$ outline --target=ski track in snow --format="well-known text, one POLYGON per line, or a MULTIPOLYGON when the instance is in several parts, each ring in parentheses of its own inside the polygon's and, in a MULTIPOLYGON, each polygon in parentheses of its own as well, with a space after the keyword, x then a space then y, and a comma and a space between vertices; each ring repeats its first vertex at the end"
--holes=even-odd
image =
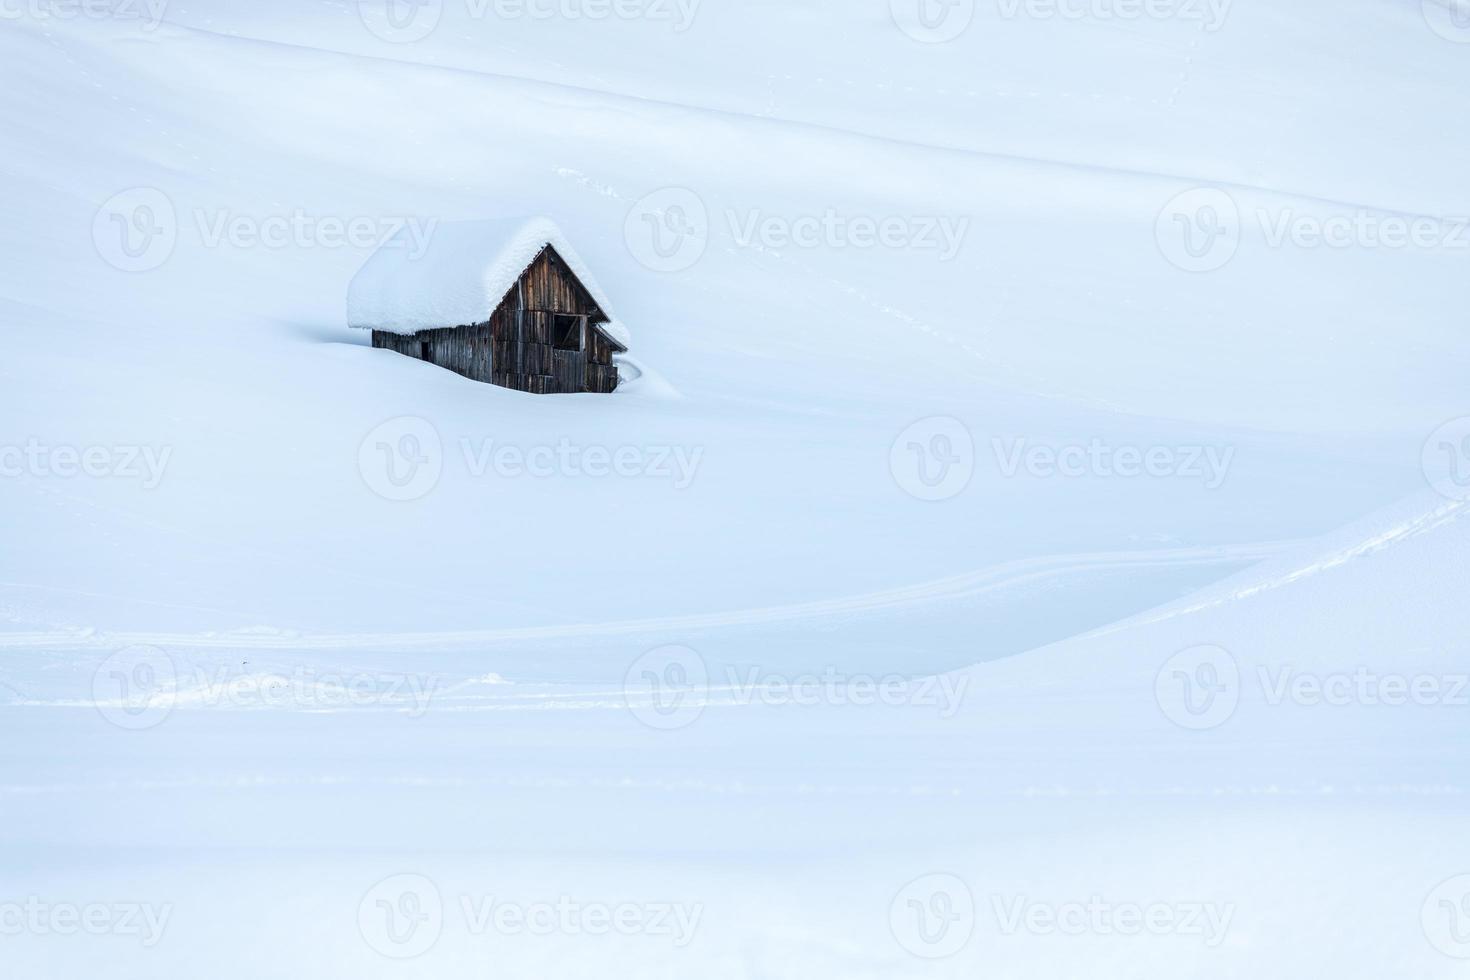
POLYGON ((73 631, 63 630, 0 633, 0 649, 87 649, 138 644, 175 648, 398 651, 431 651, 536 642, 750 626, 836 618, 939 601, 966 599, 1081 572, 1175 567, 1260 561, 1288 549, 1296 542, 1265 542, 1237 545, 1130 552, 1084 553, 1015 560, 967 573, 891 589, 831 599, 729 611, 582 624, 530 626, 454 631, 381 633, 209 632, 202 633, 73 631))
MULTIPOLYGON (((253 45, 397 67, 408 70, 469 75, 482 80, 546 94, 574 95, 624 110, 640 106, 658 110, 737 121, 756 126, 769 126, 891 146, 933 154, 946 154, 1041 169, 1048 168, 1135 181, 1159 181, 1182 187, 1208 186, 1233 191, 1264 194, 1336 209, 1362 209, 1384 216, 1447 222, 1456 216, 1424 213, 1397 207, 1325 197, 1304 191, 1194 174, 1171 173, 935 143, 794 118, 773 117, 735 109, 726 109, 591 88, 568 82, 552 82, 513 74, 360 53, 315 45, 225 33, 163 19, 162 24, 176 31, 208 41, 253 45)), ((100 87, 71 55, 65 55, 94 86, 100 87)), ((63 51, 49 31, 44 33, 49 43, 63 51)))
MULTIPOLYGON (((291 776, 261 772, 248 774, 77 782, 0 784, 0 797, 33 797, 47 795, 104 795, 128 792, 231 791, 277 791, 284 788, 373 787, 420 790, 494 789, 511 791, 589 789, 640 794, 649 792, 728 796, 813 796, 871 798, 999 798, 1024 799, 1109 798, 1118 794, 1087 783, 1028 786, 1020 789, 981 787, 959 784, 912 783, 758 782, 742 779, 697 778, 571 777, 478 775, 474 777, 305 775, 291 776)), ((1156 800, 1197 798, 1216 801, 1222 797, 1309 799, 1418 797, 1450 800, 1466 795, 1461 787, 1432 783, 1368 783, 1339 786, 1263 784, 1224 782, 1205 786, 1148 787, 1130 791, 1130 797, 1156 800)))
POLYGON ((1468 501, 1450 501, 1428 512, 1392 526, 1354 545, 1333 551, 1313 561, 1249 585, 1206 598, 1196 597, 1154 612, 1135 616, 1081 635, 1087 637, 1098 637, 1118 632, 1123 629, 1162 622, 1206 610, 1223 606, 1289 585, 1344 565, 1353 560, 1380 552, 1458 520, 1464 515, 1468 501))
POLYGON ((1154 171, 948 145, 792 118, 766 116, 756 113, 590 88, 567 82, 552 82, 507 73, 489 72, 474 68, 371 55, 317 46, 217 32, 164 20, 173 29, 207 37, 286 48, 349 59, 359 59, 427 71, 462 73, 509 85, 578 95, 586 98, 731 119, 757 125, 769 125, 891 145, 936 154, 951 154, 1041 168, 1054 168, 1134 180, 1162 181, 1183 186, 1206 186, 1278 196, 1330 207, 1364 209, 1390 216, 1408 218, 1428 218, 1441 222, 1453 219, 1448 215, 1423 214, 1393 207, 1326 198, 1302 191, 1196 175, 1154 171))

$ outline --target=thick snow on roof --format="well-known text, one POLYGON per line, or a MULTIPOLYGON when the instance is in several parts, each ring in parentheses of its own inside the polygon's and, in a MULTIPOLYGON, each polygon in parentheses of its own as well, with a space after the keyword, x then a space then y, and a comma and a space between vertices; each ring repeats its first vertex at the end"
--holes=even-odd
MULTIPOLYGON (((552 245, 609 319, 614 317, 607 298, 559 228, 547 217, 531 217, 499 220, 436 223, 424 226, 407 225, 382 245, 355 275, 348 290, 347 313, 349 327, 409 334, 424 330, 484 322, 543 248, 552 245)), ((619 323, 600 325, 600 329, 623 347, 629 347, 629 332, 619 323)))

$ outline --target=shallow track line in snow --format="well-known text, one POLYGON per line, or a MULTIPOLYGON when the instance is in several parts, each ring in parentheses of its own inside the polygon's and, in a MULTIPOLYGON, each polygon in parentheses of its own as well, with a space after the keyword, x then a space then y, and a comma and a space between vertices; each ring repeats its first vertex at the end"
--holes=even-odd
POLYGON ((1332 551, 1314 560, 1246 586, 1228 590, 1222 594, 1191 598, 1161 609, 1099 628, 1082 635, 1086 637, 1100 637, 1127 628, 1161 622, 1224 605, 1284 587, 1339 567, 1349 562, 1393 547, 1464 517, 1469 501, 1451 501, 1423 514, 1396 524, 1359 543, 1332 551))
POLYGON ((1226 190, 1271 195, 1335 209, 1366 210, 1390 217, 1447 222, 1455 219, 1453 215, 1423 213, 1405 208, 1330 198, 1305 191, 1197 174, 1174 173, 934 143, 819 122, 771 116, 586 87, 568 82, 551 82, 520 75, 352 52, 333 48, 219 32, 166 20, 162 23, 174 30, 207 40, 232 42, 394 66, 407 70, 464 75, 536 92, 575 95, 591 103, 600 100, 612 108, 624 110, 639 106, 670 112, 829 136, 916 151, 1133 181, 1164 181, 1182 188, 1203 185, 1226 190))
POLYGON ((1085 553, 1016 560, 963 574, 895 588, 834 599, 717 612, 583 624, 529 626, 457 631, 381 633, 174 633, 85 631, 16 632, 0 634, 0 649, 78 649, 144 644, 166 647, 234 649, 267 649, 438 650, 568 639, 605 637, 763 625, 836 618, 930 602, 964 599, 1081 572, 1237 563, 1264 560, 1292 546, 1293 542, 1268 542, 1239 545, 1132 552, 1085 553))

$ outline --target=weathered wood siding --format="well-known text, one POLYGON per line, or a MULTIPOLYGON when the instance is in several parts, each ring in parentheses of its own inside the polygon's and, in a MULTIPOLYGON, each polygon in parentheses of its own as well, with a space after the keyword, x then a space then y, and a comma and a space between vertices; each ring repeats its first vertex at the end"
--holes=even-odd
POLYGON ((380 331, 373 331, 373 347, 388 349, 435 364, 476 380, 491 381, 491 347, 489 323, 470 326, 423 331, 413 335, 402 335, 380 331))
POLYGON ((470 378, 518 390, 541 394, 589 392, 611 393, 618 384, 617 369, 613 361, 614 348, 593 325, 607 318, 552 247, 543 250, 484 323, 423 331, 409 336, 374 330, 373 345, 430 362, 470 378), (554 347, 555 314, 582 317, 582 350, 559 350, 554 347))

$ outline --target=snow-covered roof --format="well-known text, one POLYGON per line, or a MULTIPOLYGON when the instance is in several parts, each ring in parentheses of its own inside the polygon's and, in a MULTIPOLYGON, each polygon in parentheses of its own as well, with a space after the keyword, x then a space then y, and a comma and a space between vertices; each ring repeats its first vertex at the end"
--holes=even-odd
MULTIPOLYGON (((631 348, 631 335, 629 330, 621 321, 614 319, 602 324, 598 324, 598 328, 618 345, 625 349, 631 348)), ((607 308, 603 307, 605 313, 607 308)))
MULTIPOLYGON (((375 251, 354 277, 348 289, 347 312, 349 327, 405 334, 484 322, 545 246, 553 247, 609 319, 615 318, 605 294, 559 228, 550 219, 538 216, 498 220, 437 223, 405 226, 375 251)), ((627 329, 615 321, 597 327, 621 347, 631 346, 627 329)))

